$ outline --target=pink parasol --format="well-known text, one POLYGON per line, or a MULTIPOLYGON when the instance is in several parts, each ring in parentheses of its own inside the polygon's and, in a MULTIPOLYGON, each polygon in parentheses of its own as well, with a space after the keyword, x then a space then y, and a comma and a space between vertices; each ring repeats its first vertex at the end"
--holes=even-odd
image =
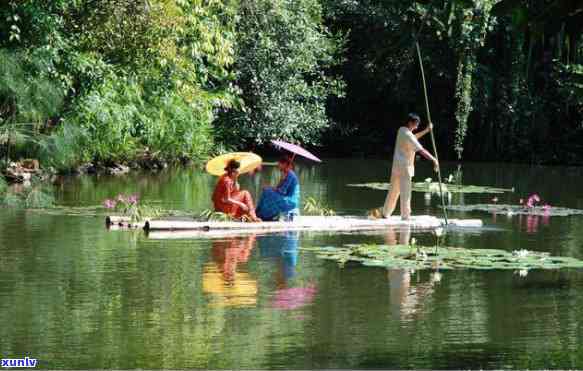
POLYGON ((318 162, 323 162, 319 158, 303 148, 297 145, 290 143, 278 140, 271 140, 272 144, 277 148, 287 150, 295 155, 299 155, 308 159, 318 162))

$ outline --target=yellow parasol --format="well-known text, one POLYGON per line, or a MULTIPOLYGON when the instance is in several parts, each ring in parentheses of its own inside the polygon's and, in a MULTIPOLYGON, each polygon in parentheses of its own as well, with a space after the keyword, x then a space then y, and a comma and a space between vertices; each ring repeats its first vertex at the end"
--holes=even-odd
POLYGON ((249 152, 233 152, 235 153, 230 153, 219 156, 212 159, 206 164, 206 171, 211 174, 219 177, 225 173, 225 168, 230 160, 237 160, 241 165, 239 171, 241 174, 253 171, 262 164, 262 158, 256 154, 249 152))

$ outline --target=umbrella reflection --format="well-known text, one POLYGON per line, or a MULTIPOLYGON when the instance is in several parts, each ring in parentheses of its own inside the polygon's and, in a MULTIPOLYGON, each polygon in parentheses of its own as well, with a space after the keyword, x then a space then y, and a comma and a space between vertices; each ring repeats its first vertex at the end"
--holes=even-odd
POLYGON ((244 237, 237 237, 226 240, 217 240, 212 243, 212 251, 213 263, 209 263, 204 266, 202 281, 203 283, 203 292, 211 294, 214 304, 220 306, 255 306, 257 302, 257 282, 246 272, 239 268, 240 263, 247 263, 255 243, 256 237, 253 235, 244 237))
POLYGON ((296 287, 280 289, 276 291, 275 299, 272 304, 272 308, 283 310, 294 310, 305 306, 313 302, 317 292, 317 288, 313 283, 304 287, 296 287))

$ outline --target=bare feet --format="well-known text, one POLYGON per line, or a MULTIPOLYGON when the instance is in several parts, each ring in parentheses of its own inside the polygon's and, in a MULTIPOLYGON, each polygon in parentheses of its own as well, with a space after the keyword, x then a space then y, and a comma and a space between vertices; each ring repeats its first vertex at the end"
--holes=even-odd
POLYGON ((369 212, 368 217, 371 219, 379 219, 384 218, 381 211, 377 208, 378 209, 374 209, 369 212))

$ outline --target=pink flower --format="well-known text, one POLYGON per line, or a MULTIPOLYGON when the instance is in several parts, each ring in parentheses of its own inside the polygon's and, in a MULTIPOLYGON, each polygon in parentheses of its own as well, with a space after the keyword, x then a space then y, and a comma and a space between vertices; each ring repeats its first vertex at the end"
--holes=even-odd
POLYGON ((114 209, 116 206, 116 201, 110 199, 106 199, 103 204, 105 208, 110 209, 114 209))
POLYGON ((537 205, 535 204, 541 201, 541 200, 538 194, 532 194, 528 199, 526 204, 528 208, 532 208, 535 206, 537 205))
POLYGON ((127 202, 132 205, 133 205, 137 204, 139 200, 139 196, 137 194, 133 194, 135 195, 132 195, 127 198, 127 202))
POLYGON ((542 209, 546 212, 550 211, 551 207, 550 205, 546 204, 542 206, 542 209))

